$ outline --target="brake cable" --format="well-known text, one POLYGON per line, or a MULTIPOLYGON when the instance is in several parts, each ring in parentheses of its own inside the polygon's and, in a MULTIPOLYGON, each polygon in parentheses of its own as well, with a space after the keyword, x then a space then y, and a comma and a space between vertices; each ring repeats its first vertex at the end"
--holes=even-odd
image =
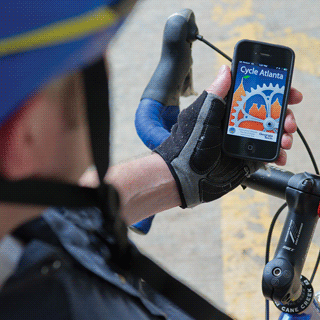
MULTIPOLYGON (((272 234, 274 229, 275 224, 282 211, 287 207, 287 203, 284 203, 277 211, 274 216, 271 222, 268 233, 266 245, 265 261, 266 265, 269 261, 270 250, 272 234)), ((308 153, 314 168, 316 174, 319 175, 319 170, 316 161, 310 148, 306 140, 298 126, 297 128, 297 132, 306 149, 308 153)), ((205 39, 202 35, 196 35, 196 38, 204 43, 217 52, 225 58, 231 62, 233 60, 226 54, 218 48, 205 39)), ((310 280, 310 283, 312 283, 318 268, 320 261, 320 249, 318 255, 310 280)), ((269 300, 266 299, 265 320, 269 320, 269 300)))

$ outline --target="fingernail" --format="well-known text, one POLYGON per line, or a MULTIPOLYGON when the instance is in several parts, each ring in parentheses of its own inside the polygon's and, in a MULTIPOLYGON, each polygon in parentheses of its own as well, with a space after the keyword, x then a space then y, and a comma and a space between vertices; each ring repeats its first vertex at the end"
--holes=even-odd
POLYGON ((227 66, 226 65, 222 65, 219 70, 218 75, 218 76, 223 74, 226 70, 227 66))
POLYGON ((297 124, 296 120, 293 114, 292 117, 292 122, 295 127, 295 131, 296 130, 297 124))

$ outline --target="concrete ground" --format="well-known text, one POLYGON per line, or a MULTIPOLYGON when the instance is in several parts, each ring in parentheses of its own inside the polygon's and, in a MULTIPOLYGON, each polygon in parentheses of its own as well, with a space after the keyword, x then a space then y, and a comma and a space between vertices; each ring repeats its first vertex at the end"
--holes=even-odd
MULTIPOLYGON (((109 60, 111 65, 113 98, 113 140, 112 149, 113 163, 123 162, 150 153, 136 135, 134 125, 134 115, 142 93, 159 61, 163 28, 167 19, 171 14, 184 8, 189 8, 194 11, 200 34, 231 56, 236 42, 241 39, 253 39, 290 46, 296 52, 296 59, 293 85, 303 93, 304 101, 299 105, 293 107, 298 125, 306 137, 315 155, 316 159, 320 161, 320 153, 318 137, 320 121, 320 77, 320 25, 319 18, 320 8, 319 1, 303 0, 290 1, 234 0, 160 0, 145 0, 140 2, 109 50, 109 60)), ((266 234, 272 217, 281 201, 254 191, 239 188, 221 199, 190 210, 175 208, 157 215, 149 235, 141 236, 131 233, 131 237, 140 248, 159 262, 180 279, 184 281, 233 315, 236 319, 264 319, 264 301, 261 291, 261 274, 263 269, 266 234)), ((193 56, 194 62, 193 73, 195 90, 200 93, 212 82, 221 64, 230 63, 199 41, 193 44, 193 56)), ((307 153, 296 134, 294 145, 288 156, 287 169, 295 172, 314 171, 307 153)), ((318 229, 307 260, 304 276, 310 277, 311 269, 316 257, 320 242, 318 229)), ((188 106, 194 97, 181 99, 181 108, 188 106)), ((281 222, 276 226, 275 239, 280 235, 281 222)), ((314 281, 316 289, 320 286, 320 275, 314 281)), ((277 311, 272 306, 272 319, 276 319, 277 311)))

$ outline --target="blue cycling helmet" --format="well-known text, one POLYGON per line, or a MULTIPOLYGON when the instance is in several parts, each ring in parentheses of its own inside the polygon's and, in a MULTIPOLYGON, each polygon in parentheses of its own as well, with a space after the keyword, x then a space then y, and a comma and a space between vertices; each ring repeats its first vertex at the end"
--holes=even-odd
POLYGON ((104 55, 106 47, 123 22, 136 0, 66 0, 62 1, 38 0, 11 0, 2 4, 0 14, 1 19, 0 38, 0 99, 1 103, 0 114, 0 127, 14 113, 18 111, 23 101, 53 78, 75 70, 84 68, 98 58, 104 55))

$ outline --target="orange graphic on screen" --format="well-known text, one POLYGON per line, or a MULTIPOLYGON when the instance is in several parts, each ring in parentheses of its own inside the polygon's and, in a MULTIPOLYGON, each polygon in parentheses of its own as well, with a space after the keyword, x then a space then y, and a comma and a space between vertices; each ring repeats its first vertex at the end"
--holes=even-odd
POLYGON ((229 122, 229 126, 243 128, 260 131, 276 133, 278 129, 281 110, 281 105, 277 96, 277 94, 283 95, 284 91, 284 86, 280 88, 278 84, 274 86, 271 84, 267 85, 263 83, 262 87, 258 85, 256 89, 252 88, 250 92, 244 90, 243 79, 234 93, 233 97, 230 117, 229 122), (259 101, 259 104, 256 102, 259 101))

